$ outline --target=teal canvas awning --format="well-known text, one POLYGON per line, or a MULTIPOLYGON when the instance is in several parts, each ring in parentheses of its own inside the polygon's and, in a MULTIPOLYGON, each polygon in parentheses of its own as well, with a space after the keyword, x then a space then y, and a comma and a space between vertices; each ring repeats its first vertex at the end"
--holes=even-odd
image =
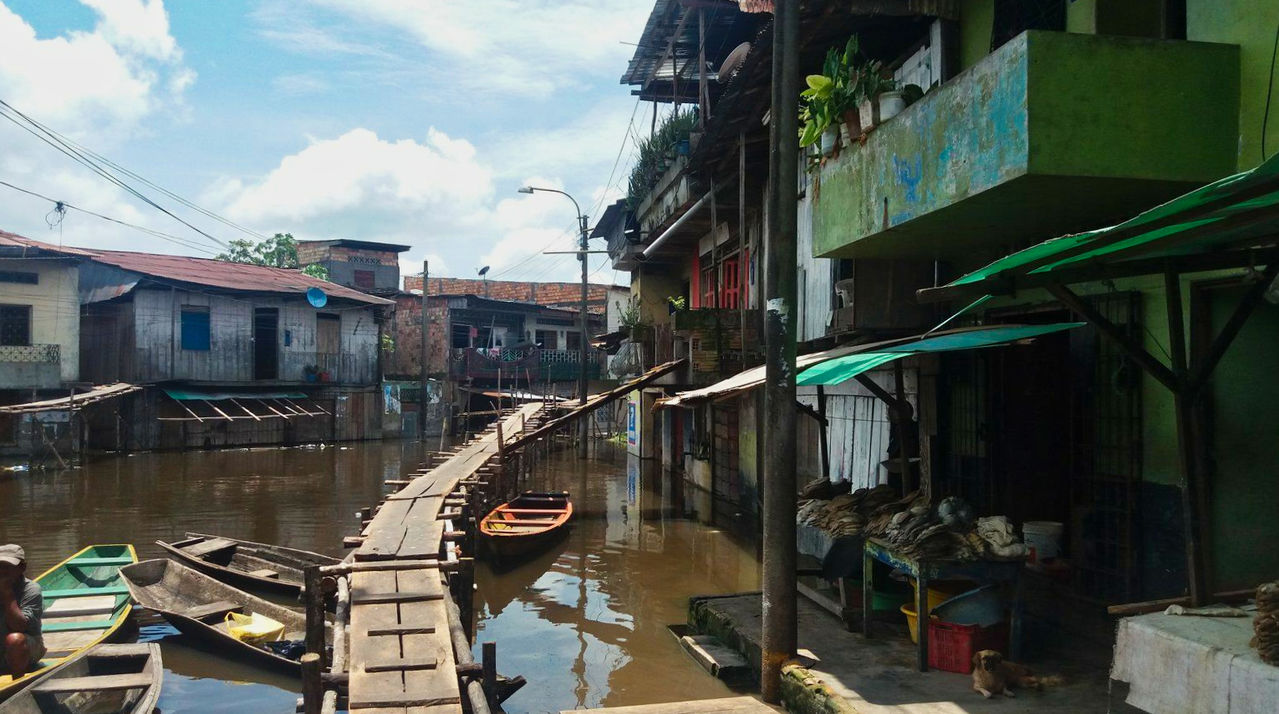
POLYGON ((234 393, 189 391, 165 388, 163 391, 172 399, 180 401, 219 401, 237 399, 307 399, 307 394, 296 392, 268 392, 234 393))
POLYGON ((1041 325, 1005 325, 980 328, 930 336, 926 334, 915 340, 872 351, 838 357, 813 366, 800 373, 796 384, 803 386, 839 384, 896 359, 916 354, 954 351, 999 346, 1079 327, 1087 323, 1072 322, 1041 325))

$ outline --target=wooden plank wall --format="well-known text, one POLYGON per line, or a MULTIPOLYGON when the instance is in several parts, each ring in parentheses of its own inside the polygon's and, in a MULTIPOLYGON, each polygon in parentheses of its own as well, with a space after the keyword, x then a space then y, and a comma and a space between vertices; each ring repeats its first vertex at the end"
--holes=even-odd
MULTIPOLYGON (((874 486, 884 477, 879 463, 884 460, 889 441, 891 421, 885 404, 858 383, 851 381, 826 387, 827 433, 830 452, 830 480, 835 481, 850 481, 853 489, 874 486)), ((909 368, 905 371, 904 386, 907 400, 918 409, 916 390, 916 370, 909 368)), ((801 459, 818 461, 819 441, 815 438, 800 440, 801 459)), ((873 380, 891 393, 895 389, 892 370, 879 370, 869 374, 873 380)), ((799 387, 797 401, 816 408, 818 404, 815 387, 799 387)))
POLYGON ((133 365, 114 379, 131 382, 176 379, 215 382, 253 382, 253 317, 255 308, 275 308, 279 310, 279 381, 305 381, 305 366, 316 364, 316 318, 318 311, 340 315, 342 355, 340 381, 346 384, 374 384, 377 379, 377 326, 372 307, 317 310, 301 299, 266 297, 247 299, 179 290, 137 289, 132 303, 124 303, 124 309, 133 313, 136 346, 133 365), (182 351, 180 340, 180 318, 182 306, 208 307, 210 314, 211 350, 182 351), (284 345, 286 329, 289 333, 289 345, 284 345))
POLYGON ((821 338, 826 335, 833 308, 838 307, 833 288, 834 260, 813 257, 813 235, 812 214, 814 194, 817 189, 810 174, 801 166, 800 175, 807 185, 799 202, 797 214, 797 243, 799 276, 799 328, 798 341, 803 342, 821 338))

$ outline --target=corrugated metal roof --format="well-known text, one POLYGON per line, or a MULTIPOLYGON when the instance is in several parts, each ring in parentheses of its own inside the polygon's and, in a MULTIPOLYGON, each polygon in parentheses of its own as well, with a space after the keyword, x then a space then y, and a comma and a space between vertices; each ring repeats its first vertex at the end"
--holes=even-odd
POLYGON ((279 293, 303 295, 311 287, 321 288, 330 298, 340 298, 373 305, 392 305, 393 301, 373 296, 333 283, 309 276, 298 270, 278 268, 203 258, 118 251, 81 251, 93 261, 159 279, 223 289, 250 292, 279 293))
POLYGON ((0 247, 15 247, 27 249, 31 249, 74 256, 84 255, 85 251, 79 249, 67 247, 61 247, 0 230, 0 247))

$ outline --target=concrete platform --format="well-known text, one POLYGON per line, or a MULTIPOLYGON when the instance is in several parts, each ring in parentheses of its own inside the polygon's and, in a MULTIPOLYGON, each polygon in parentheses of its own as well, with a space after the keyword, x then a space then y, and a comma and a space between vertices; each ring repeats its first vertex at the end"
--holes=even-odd
MULTIPOLYGON (((1108 673, 1111 649, 1087 645, 1065 657, 1060 652, 1038 657, 1026 663, 1040 675, 1059 675, 1064 682, 1043 692, 1019 691, 1016 698, 997 697, 989 701, 971 689, 971 675, 933 671, 922 673, 915 669, 914 647, 908 638, 904 624, 878 623, 871 639, 846 631, 837 618, 802 597, 799 601, 799 648, 809 650, 816 660, 806 669, 792 674, 786 701, 788 711, 852 711, 858 714, 936 714, 1031 713, 1136 712, 1122 703, 1121 695, 1113 706, 1110 702, 1108 673)), ((691 609, 691 626, 704 627, 724 641, 735 644, 758 668, 761 625, 761 602, 758 594, 697 599, 691 609)))
POLYGON ((780 711, 748 696, 691 701, 580 710, 565 710, 559 714, 580 714, 592 712, 615 714, 775 714, 780 711))

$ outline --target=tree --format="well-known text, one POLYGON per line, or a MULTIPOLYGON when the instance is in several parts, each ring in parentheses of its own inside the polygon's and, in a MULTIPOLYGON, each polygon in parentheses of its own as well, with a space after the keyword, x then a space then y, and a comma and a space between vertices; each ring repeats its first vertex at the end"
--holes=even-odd
MULTIPOLYGON (((299 265, 297 242, 290 233, 276 233, 272 237, 257 243, 244 239, 234 239, 229 242, 227 251, 216 256, 218 260, 275 267, 296 269, 299 265)), ((305 274, 327 281, 329 277, 326 267, 318 264, 311 264, 301 270, 305 274)))

